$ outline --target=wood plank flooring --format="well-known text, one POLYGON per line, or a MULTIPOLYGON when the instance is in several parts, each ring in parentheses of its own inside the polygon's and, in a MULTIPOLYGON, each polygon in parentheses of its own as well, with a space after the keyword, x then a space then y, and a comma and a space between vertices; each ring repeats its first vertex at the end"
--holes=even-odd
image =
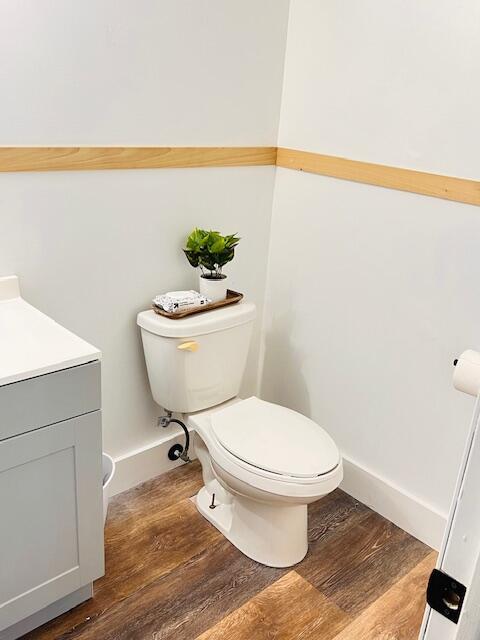
POLYGON ((106 531, 106 575, 95 583, 94 598, 25 636, 25 640, 345 640, 416 640, 423 612, 426 582, 435 562, 435 553, 426 546, 338 489, 309 508, 310 550, 305 560, 291 569, 274 569, 262 566, 245 557, 199 514, 190 498, 202 485, 199 463, 194 462, 119 495, 111 501, 106 531))

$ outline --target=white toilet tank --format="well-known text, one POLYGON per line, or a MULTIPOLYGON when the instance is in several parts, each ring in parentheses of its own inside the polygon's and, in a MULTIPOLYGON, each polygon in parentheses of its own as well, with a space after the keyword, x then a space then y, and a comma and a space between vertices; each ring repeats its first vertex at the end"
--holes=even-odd
POLYGON ((137 315, 137 324, 140 326, 150 386, 154 400, 165 409, 173 412, 190 413, 212 407, 238 395, 247 359, 255 313, 255 304, 242 302, 237 304, 175 320, 157 314, 152 310, 142 312, 137 315))

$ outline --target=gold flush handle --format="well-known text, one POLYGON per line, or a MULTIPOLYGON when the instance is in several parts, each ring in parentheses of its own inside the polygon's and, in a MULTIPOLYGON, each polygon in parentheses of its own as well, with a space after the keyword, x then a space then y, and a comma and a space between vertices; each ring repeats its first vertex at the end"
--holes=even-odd
POLYGON ((185 351, 189 351, 193 352, 197 351, 199 346, 197 342, 195 341, 187 341, 189 342, 182 343, 177 346, 177 349, 185 351))

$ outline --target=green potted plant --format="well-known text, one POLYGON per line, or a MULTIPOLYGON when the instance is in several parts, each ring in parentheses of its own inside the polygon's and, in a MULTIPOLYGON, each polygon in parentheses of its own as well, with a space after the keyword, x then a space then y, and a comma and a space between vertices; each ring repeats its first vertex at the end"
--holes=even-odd
POLYGON ((234 258, 235 248, 241 239, 235 234, 222 236, 218 231, 211 231, 195 228, 187 238, 184 252, 191 266, 195 268, 200 268, 199 287, 201 293, 214 302, 224 300, 227 292, 226 275, 222 273, 223 267, 234 258))

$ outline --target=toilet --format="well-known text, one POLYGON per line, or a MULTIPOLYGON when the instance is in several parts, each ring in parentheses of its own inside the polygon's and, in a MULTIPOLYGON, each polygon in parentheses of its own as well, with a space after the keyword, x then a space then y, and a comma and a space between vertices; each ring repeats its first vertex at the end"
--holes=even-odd
POLYGON ((244 554, 254 560, 271 567, 289 567, 301 561, 308 551, 307 528, 307 505, 336 489, 343 478, 342 458, 334 441, 319 425, 296 411, 253 397, 241 400, 238 396, 247 359, 256 309, 252 303, 242 303, 185 317, 177 320, 158 315, 152 310, 139 313, 136 323, 140 326, 150 386, 154 400, 166 410, 184 415, 182 419, 194 432, 195 450, 202 467, 204 485, 196 497, 197 510, 244 554))

